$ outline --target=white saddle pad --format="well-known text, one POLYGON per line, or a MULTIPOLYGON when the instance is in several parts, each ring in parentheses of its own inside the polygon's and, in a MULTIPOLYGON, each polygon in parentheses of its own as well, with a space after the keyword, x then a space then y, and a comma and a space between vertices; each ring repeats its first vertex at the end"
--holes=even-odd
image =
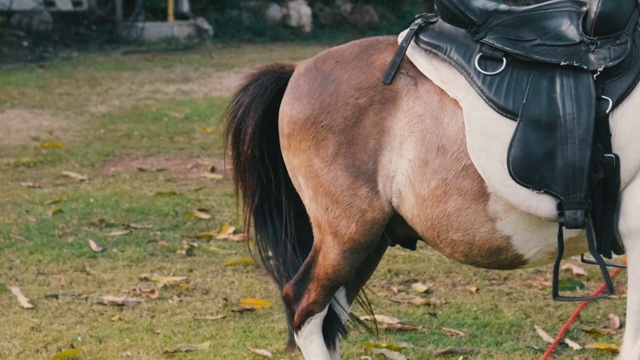
MULTIPOLYGON (((499 196, 523 211, 550 220, 555 220, 557 216, 556 206, 558 201, 554 197, 527 189, 516 183, 508 173, 507 164, 507 153, 512 135, 516 126, 516 122, 501 115, 491 108, 476 92, 463 76, 452 66, 438 57, 422 49, 412 42, 407 52, 407 56, 420 71, 459 103, 463 111, 466 133, 466 142, 469 155, 481 176, 485 181, 490 192, 499 196)), ((399 35, 399 42, 403 39, 405 32, 399 35)))

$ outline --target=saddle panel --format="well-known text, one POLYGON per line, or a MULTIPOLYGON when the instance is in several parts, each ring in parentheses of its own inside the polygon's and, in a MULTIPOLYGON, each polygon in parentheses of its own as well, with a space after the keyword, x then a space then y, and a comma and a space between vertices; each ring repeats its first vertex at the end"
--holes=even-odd
POLYGON ((636 0, 590 0, 587 13, 584 21, 583 28, 584 32, 590 36, 604 36, 611 35, 619 31, 625 30, 623 25, 629 22, 636 7, 636 0))

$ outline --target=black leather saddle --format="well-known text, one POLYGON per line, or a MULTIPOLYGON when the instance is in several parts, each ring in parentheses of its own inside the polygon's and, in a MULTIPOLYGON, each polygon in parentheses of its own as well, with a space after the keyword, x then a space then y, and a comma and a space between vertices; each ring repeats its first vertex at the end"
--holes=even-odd
POLYGON ((637 7, 635 0, 593 0, 588 3, 581 0, 554 0, 531 6, 507 6, 499 0, 434 0, 439 18, 447 23, 465 30, 473 40, 489 45, 508 53, 550 63, 567 64, 591 70, 610 67, 621 61, 630 51, 630 31, 623 31, 629 25, 637 7))
POLYGON ((590 252, 601 267, 610 294, 613 290, 602 256, 607 258, 624 252, 617 238, 617 216, 620 185, 620 160, 612 149, 608 115, 635 88, 640 78, 640 32, 636 31, 639 14, 637 0, 554 0, 536 5, 520 7, 508 6, 497 0, 435 0, 437 14, 421 14, 412 24, 383 78, 383 82, 390 84, 412 38, 421 47, 450 63, 466 78, 480 96, 499 113, 518 122, 506 159, 511 177, 519 184, 533 190, 550 194, 558 198, 558 258, 554 267, 554 298, 561 300, 586 300, 580 297, 566 298, 557 294, 558 267, 563 254, 562 226, 569 229, 586 229, 590 252))

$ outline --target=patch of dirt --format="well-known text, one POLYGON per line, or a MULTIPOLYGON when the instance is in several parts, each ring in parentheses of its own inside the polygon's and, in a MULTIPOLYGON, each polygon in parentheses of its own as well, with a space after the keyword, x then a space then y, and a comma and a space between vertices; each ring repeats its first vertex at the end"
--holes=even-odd
POLYGON ((61 120, 45 114, 19 109, 7 109, 0 112, 0 146, 11 146, 31 144, 38 142, 49 141, 58 141, 63 142, 70 139, 72 135, 61 120))
POLYGON ((220 159, 206 158, 179 158, 164 156, 152 156, 152 157, 132 159, 115 159, 106 162, 101 171, 106 174, 117 172, 119 173, 130 174, 138 172, 148 172, 167 173, 179 177, 192 179, 203 178, 209 174, 220 174, 226 178, 231 175, 229 167, 225 167, 225 161, 220 159))
POLYGON ((125 78, 114 78, 110 83, 101 83, 98 89, 92 89, 97 93, 101 94, 101 102, 88 105, 88 111, 96 115, 104 114, 116 109, 121 109, 130 105, 140 105, 146 103, 156 102, 160 100, 173 99, 186 97, 195 98, 206 96, 230 96, 237 88, 245 76, 251 71, 252 67, 243 67, 228 71, 218 71, 208 68, 196 68, 184 66, 177 66, 168 71, 164 68, 140 74, 127 74, 125 78))

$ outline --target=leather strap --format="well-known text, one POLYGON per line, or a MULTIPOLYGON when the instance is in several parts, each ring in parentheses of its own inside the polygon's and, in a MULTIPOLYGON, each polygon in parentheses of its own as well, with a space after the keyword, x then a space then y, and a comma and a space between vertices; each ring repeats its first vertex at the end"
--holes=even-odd
POLYGON ((408 48, 416 34, 424 25, 435 23, 440 19, 434 14, 419 14, 415 18, 396 51, 381 80, 386 85, 390 85, 397 73, 408 48))

